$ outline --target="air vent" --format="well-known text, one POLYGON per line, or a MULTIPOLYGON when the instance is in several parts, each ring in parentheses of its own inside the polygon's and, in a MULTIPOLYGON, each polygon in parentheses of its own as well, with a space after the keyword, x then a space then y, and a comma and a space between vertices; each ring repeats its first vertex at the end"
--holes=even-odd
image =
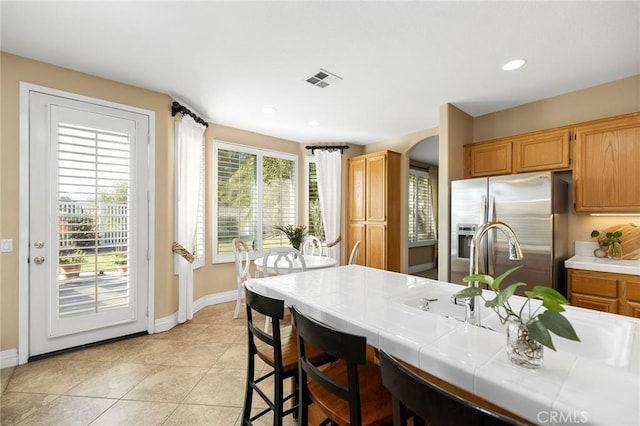
POLYGON ((325 88, 332 84, 344 79, 339 76, 328 71, 324 69, 320 68, 320 71, 311 76, 306 79, 307 82, 313 85, 321 88, 325 88))

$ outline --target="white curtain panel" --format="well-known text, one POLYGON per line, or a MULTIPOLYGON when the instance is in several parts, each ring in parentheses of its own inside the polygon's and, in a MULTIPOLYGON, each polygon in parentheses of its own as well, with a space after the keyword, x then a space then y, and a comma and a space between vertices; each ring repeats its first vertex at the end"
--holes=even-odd
MULTIPOLYGON (((341 197, 341 182, 342 160, 340 151, 316 150, 314 154, 316 165, 318 192, 326 242, 334 242, 340 235, 341 197)), ((340 261, 340 245, 336 245, 328 250, 328 256, 335 259, 338 265, 340 261)))
MULTIPOLYGON (((197 222, 197 218, 201 180, 201 166, 203 159, 202 151, 204 132, 204 127, 198 124, 189 116, 185 115, 178 124, 177 139, 177 189, 177 242, 190 252, 194 252, 194 244, 197 222)), ((192 264, 182 257, 175 254, 178 258, 179 266, 178 274, 179 278, 178 322, 182 323, 193 318, 193 271, 192 264)))

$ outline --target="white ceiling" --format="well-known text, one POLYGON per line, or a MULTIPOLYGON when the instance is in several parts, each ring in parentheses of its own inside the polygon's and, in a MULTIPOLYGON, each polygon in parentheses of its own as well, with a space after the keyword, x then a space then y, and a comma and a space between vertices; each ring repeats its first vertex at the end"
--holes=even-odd
POLYGON ((194 2, 178 1, 146 2, 15 2, 1 1, 1 50, 171 95, 211 122, 301 142, 347 142, 363 145, 438 126, 439 106, 449 101, 473 117, 640 73, 640 1, 535 2, 531 1, 493 2, 194 2), (344 79, 324 89, 307 84, 304 80, 324 68, 344 79), (517 56, 528 59, 526 67, 506 74, 500 65, 517 56), (261 110, 269 105, 278 111, 269 115, 261 110), (306 124, 312 119, 321 123, 314 128, 306 124))

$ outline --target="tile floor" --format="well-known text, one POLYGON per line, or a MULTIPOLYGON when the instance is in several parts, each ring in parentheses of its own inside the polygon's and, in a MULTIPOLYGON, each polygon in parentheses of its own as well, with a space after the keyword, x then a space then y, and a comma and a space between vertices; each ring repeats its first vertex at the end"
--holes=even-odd
MULTIPOLYGON (((2 396, 0 400, 0 422, 3 426, 16 424, 27 425, 239 425, 245 389, 246 357, 246 314, 243 306, 239 319, 232 320, 234 302, 206 307, 196 313, 193 320, 162 333, 125 340, 53 357, 2 370, 2 396)), ((296 425, 292 417, 288 415, 285 424, 296 425)), ((271 417, 263 417, 261 424, 271 424, 271 417)), ((259 405, 254 396, 254 407, 265 407, 261 400, 259 405)), ((268 368, 262 363, 259 368, 268 368)))

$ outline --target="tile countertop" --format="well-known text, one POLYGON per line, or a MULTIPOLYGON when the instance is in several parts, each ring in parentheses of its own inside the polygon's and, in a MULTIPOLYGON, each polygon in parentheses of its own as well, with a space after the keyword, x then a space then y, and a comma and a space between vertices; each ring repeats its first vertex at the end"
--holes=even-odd
POLYGON ((599 247, 596 243, 586 242, 575 242, 575 256, 565 261, 565 268, 624 274, 640 275, 640 260, 613 260, 606 258, 597 258, 593 256, 593 251, 599 247))
MULTIPOLYGON (((286 305, 295 305, 304 312, 330 325, 352 333, 366 336, 369 344, 387 351, 394 356, 446 381, 475 394, 536 424, 570 423, 623 426, 640 424, 640 320, 569 306, 565 314, 572 323, 582 341, 578 343, 552 336, 558 352, 544 348, 544 366, 534 370, 518 367, 508 361, 505 350, 506 335, 500 332, 467 324, 452 318, 418 309, 416 302, 426 296, 442 300, 442 308, 450 310, 449 296, 460 289, 459 285, 354 265, 249 280, 246 285, 262 294, 285 300, 286 305)), ((512 306, 524 301, 522 297, 514 296, 512 306)), ((484 325, 490 323, 491 317, 487 314, 484 325)))

